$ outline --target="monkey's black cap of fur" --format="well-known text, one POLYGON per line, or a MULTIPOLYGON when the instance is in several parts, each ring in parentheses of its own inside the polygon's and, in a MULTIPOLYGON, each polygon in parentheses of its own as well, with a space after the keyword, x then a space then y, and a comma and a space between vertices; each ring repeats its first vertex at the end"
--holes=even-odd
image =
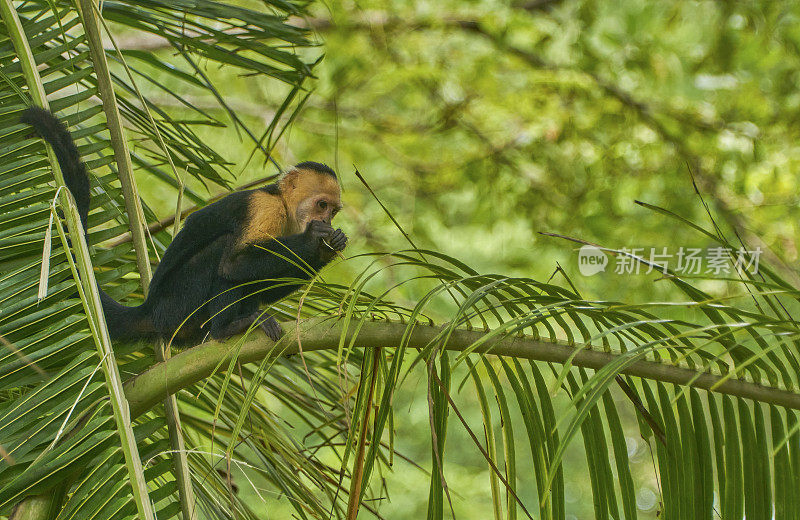
POLYGON ((306 169, 329 175, 334 178, 338 178, 334 170, 325 164, 311 161, 305 161, 295 165, 295 168, 300 169, 306 169))

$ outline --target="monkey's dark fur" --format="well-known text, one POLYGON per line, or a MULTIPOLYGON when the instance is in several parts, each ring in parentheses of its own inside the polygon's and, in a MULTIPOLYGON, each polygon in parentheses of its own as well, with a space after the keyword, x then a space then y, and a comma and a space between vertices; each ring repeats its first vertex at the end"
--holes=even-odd
MULTIPOLYGON (((287 278, 306 280, 331 260, 336 251, 344 249, 347 238, 340 229, 334 231, 329 223, 340 207, 338 183, 333 169, 319 163, 305 162, 299 164, 281 180, 263 188, 233 193, 191 214, 168 248, 154 274, 146 300, 140 306, 128 307, 120 304, 100 289, 104 313, 112 340, 173 340, 173 344, 196 343, 206 337, 222 338, 244 331, 260 316, 259 305, 274 303, 297 289, 300 284, 277 280, 287 278)), ((40 136, 52 146, 64 176, 65 183, 75 199, 83 227, 87 229, 90 195, 87 172, 69 132, 53 114, 38 107, 30 107, 23 113, 22 121, 32 126, 40 136)), ((271 338, 277 339, 282 332, 273 317, 259 324, 271 338)))

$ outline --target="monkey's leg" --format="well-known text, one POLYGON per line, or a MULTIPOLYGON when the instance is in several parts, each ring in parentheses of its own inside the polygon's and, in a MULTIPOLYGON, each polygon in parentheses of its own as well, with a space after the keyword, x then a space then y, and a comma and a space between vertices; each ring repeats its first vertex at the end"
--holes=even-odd
POLYGON ((216 295, 208 303, 208 309, 210 317, 210 332, 212 337, 216 339, 223 339, 246 331, 254 321, 254 317, 257 316, 257 301, 246 296, 246 288, 237 286, 224 280, 217 279, 211 292, 216 295))
POLYGON ((253 323, 257 317, 257 315, 246 316, 241 317, 220 325, 213 330, 212 335, 215 339, 224 339, 245 332, 253 323))
POLYGON ((284 333, 282 328, 274 317, 271 316, 263 321, 261 312, 257 312, 253 314, 233 320, 220 327, 213 336, 218 339, 221 339, 243 333, 251 327, 255 323, 272 341, 278 341, 284 333))

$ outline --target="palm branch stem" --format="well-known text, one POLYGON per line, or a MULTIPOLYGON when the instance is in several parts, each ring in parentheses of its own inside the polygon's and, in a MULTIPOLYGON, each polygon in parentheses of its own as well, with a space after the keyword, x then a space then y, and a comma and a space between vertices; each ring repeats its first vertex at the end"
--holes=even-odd
MULTIPOLYGON (((121 184, 123 197, 129 219, 129 225, 136 257, 136 261, 144 294, 147 295, 150 281, 152 277, 146 241, 146 223, 132 167, 129 151, 101 37, 98 21, 98 13, 94 0, 79 0, 81 14, 98 83, 99 92, 111 137, 111 142, 117 166, 117 174, 121 184)), ((174 394, 165 397, 164 402, 170 442, 172 448, 174 469, 177 483, 183 520, 193 520, 197 519, 196 504, 181 425, 177 401, 174 394)), ((156 361, 163 361, 169 358, 169 351, 165 349, 162 342, 157 342, 154 346, 156 361)), ((161 139, 161 144, 174 172, 176 171, 168 150, 161 139)), ((151 123, 158 131, 151 116, 151 123)))
MULTIPOLYGON (((212 341, 184 351, 142 373, 126 382, 125 389, 134 417, 146 412, 164 398, 205 378, 228 365, 231 356, 238 352, 238 360, 242 363, 257 362, 268 356, 297 354, 298 350, 296 339, 299 333, 304 353, 317 350, 335 350, 339 349, 343 327, 342 322, 331 318, 310 318, 299 324, 300 330, 296 331, 294 322, 284 323, 285 336, 278 345, 259 334, 246 338, 239 349, 235 341, 221 342, 212 341)), ((456 329, 442 348, 454 351, 465 351, 561 364, 569 362, 572 366, 598 369, 618 360, 624 354, 565 344, 554 340, 540 339, 524 336, 499 336, 475 347, 475 343, 492 332, 456 329)), ((638 360, 624 367, 621 373, 655 381, 684 385, 793 409, 800 410, 800 394, 779 388, 653 361, 638 360)), ((345 332, 346 341, 351 341, 354 348, 395 347, 404 343, 408 348, 424 348, 439 337, 442 327, 417 324, 405 339, 408 325, 389 321, 366 321, 353 339, 352 329, 345 332)))
POLYGON ((9 520, 46 520, 57 517, 58 511, 64 496, 64 490, 60 489, 43 494, 28 497, 16 506, 9 520))
POLYGON ((146 296, 151 276, 151 272, 144 228, 144 215, 133 173, 131 159, 111 78, 93 4, 94 0, 80 0, 79 4, 81 16, 86 35, 92 61, 97 78, 99 94, 106 117, 119 178, 130 225, 137 265, 141 278, 142 288, 146 296))

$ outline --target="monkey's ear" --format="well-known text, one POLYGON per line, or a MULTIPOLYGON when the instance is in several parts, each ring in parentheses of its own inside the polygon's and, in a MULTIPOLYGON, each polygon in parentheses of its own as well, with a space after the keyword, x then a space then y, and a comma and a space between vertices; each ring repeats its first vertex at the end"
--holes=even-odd
POLYGON ((297 169, 293 169, 286 173, 281 181, 282 187, 287 188, 291 190, 295 189, 297 185, 299 174, 300 173, 297 169))

